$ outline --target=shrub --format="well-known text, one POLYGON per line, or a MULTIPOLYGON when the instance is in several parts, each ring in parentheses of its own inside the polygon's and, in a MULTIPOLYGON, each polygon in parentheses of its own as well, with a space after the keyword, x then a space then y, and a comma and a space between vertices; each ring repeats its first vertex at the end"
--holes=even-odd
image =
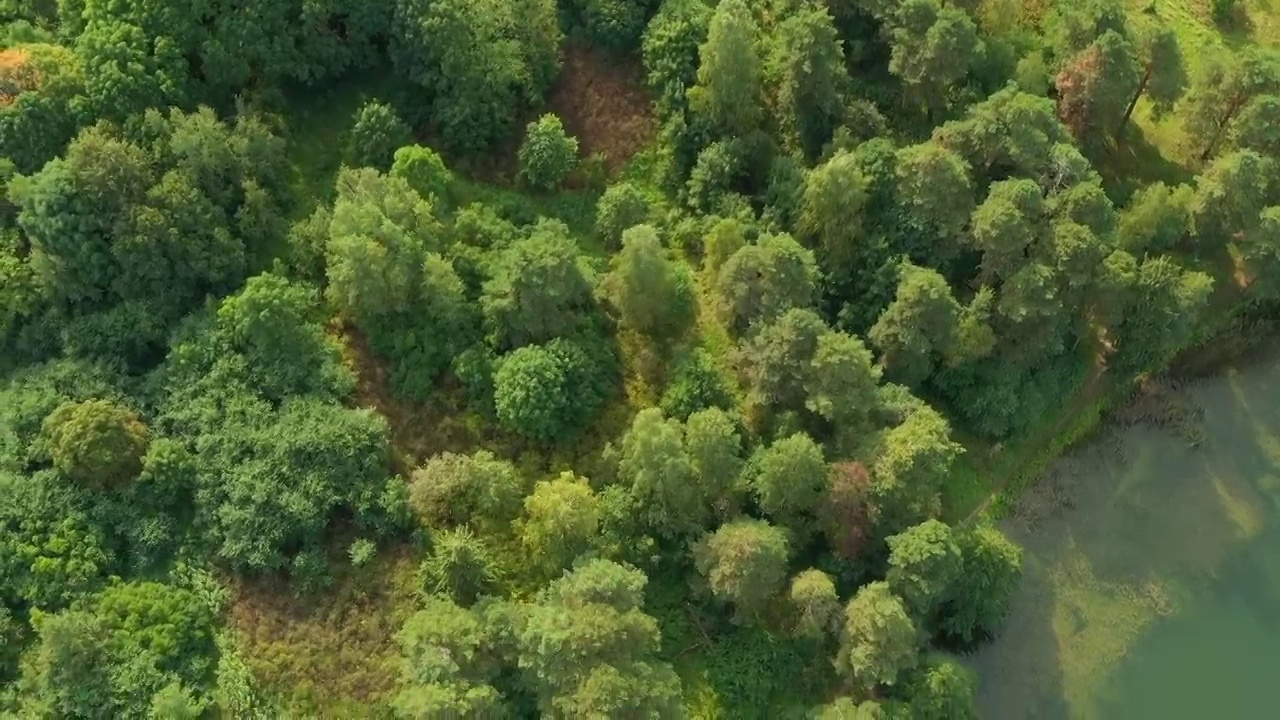
POLYGON ((573 169, 577 161, 578 141, 566 133, 560 119, 555 114, 546 114, 527 126, 526 137, 519 151, 521 174, 532 187, 543 190, 551 190, 559 186, 573 169))

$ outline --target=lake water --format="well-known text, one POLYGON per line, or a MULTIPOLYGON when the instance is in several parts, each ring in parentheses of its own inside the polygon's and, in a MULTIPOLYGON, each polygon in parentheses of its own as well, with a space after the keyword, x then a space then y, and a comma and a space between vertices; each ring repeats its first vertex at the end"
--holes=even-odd
POLYGON ((1002 635, 971 658, 981 680, 979 703, 983 718, 1116 718, 1128 720, 1198 718, 1266 718, 1280 716, 1280 470, 1280 357, 1268 363, 1242 365, 1178 391, 1176 400, 1198 416, 1174 431, 1142 424, 1103 431, 1101 438, 1058 462, 1005 525, 1013 538, 1025 547, 1026 575, 1002 635))

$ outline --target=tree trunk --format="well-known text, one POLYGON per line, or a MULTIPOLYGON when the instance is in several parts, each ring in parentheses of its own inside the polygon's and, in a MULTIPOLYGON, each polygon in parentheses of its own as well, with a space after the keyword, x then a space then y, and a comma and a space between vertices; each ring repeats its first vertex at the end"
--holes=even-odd
POLYGON ((1229 106, 1227 111, 1220 120, 1213 134, 1199 158, 1201 163, 1206 162, 1220 140, 1222 135, 1237 111, 1245 104, 1247 98, 1237 96, 1229 106))
POLYGON ((1152 74, 1152 66, 1148 64, 1141 81, 1118 126, 1115 134, 1117 138, 1121 137, 1140 98, 1144 93, 1152 74))

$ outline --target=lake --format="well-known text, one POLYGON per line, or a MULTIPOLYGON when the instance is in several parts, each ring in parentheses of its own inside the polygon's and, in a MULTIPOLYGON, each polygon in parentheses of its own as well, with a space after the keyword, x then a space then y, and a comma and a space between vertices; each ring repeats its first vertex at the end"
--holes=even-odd
POLYGON ((1163 428, 1144 421, 1103 430, 1099 438, 1058 461, 1003 526, 1025 548, 1025 578, 1002 634, 970 659, 980 676, 979 705, 983 718, 1246 718, 1274 716, 1280 706, 1280 492, 1280 356, 1268 362, 1244 364, 1224 370, 1219 376, 1150 398, 1135 415, 1164 419, 1163 428))

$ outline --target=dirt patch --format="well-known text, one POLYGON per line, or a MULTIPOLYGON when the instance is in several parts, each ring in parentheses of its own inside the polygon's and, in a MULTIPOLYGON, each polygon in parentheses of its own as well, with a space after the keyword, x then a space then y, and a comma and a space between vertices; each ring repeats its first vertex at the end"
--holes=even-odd
POLYGON ((575 44, 565 49, 561 73, 550 98, 550 107, 562 120, 567 130, 579 140, 581 155, 586 158, 598 153, 604 156, 607 168, 613 173, 655 137, 656 123, 652 113, 652 101, 646 88, 641 64, 635 59, 620 60, 588 47, 575 44))

